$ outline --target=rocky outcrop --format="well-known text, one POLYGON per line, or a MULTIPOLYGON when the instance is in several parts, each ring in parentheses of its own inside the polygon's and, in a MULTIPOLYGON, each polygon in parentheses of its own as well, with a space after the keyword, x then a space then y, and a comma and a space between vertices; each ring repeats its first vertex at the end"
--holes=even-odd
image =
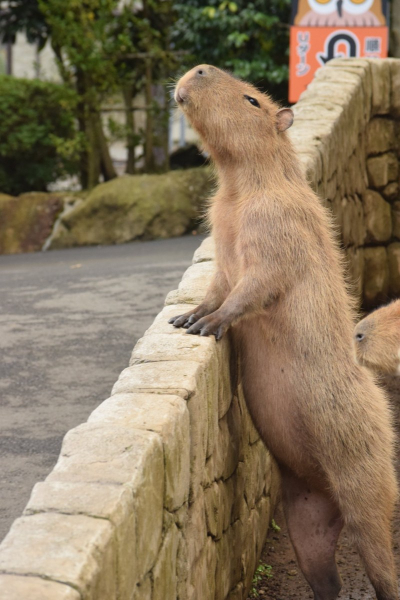
POLYGON ((78 203, 61 218, 51 237, 49 249, 89 245, 125 243, 137 239, 145 240, 178 236, 198 227, 201 213, 211 189, 211 173, 209 169, 201 168, 179 171, 174 171, 161 175, 147 175, 123 176, 98 186, 83 200, 78 203))
POLYGON ((37 251, 41 249, 52 230, 55 220, 63 208, 64 198, 62 194, 33 193, 25 193, 17 197, 0 194, 0 254, 6 254, 37 251))

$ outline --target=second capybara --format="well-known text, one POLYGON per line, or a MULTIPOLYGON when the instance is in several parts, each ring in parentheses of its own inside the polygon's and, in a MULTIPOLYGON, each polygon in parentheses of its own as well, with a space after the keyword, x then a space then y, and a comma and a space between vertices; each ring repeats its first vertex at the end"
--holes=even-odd
POLYGON ((393 302, 374 311, 359 322, 354 329, 354 344, 357 361, 377 373, 392 375, 400 375, 400 299, 393 302))
POLYGON ((341 258, 328 214, 304 178, 286 130, 293 122, 293 111, 279 106, 254 87, 213 66, 201 65, 187 72, 179 81, 175 90, 175 99, 201 138, 217 169, 220 184, 210 203, 209 216, 216 247, 216 271, 204 301, 196 308, 169 321, 176 327, 186 327, 189 334, 214 335, 218 341, 230 328, 240 355, 241 375, 246 401, 254 422, 267 446, 276 459, 281 474, 283 503, 290 536, 301 570, 313 590, 315 600, 334 600, 342 587, 335 559, 337 541, 344 524, 351 534, 379 600, 398 600, 398 590, 392 548, 391 523, 397 495, 397 486, 393 464, 394 444, 392 417, 385 394, 376 384, 371 373, 354 362, 352 340, 355 316, 345 284, 341 258))

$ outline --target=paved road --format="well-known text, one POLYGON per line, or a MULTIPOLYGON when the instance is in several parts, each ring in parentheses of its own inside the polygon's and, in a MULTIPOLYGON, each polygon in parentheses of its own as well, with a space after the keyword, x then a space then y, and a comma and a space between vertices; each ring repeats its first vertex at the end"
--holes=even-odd
POLYGON ((107 397, 121 370, 127 366, 133 346, 161 309, 166 294, 177 286, 183 272, 190 263, 194 251, 200 243, 199 237, 190 236, 171 240, 136 243, 120 246, 76 249, 0 257, 0 540, 4 537, 14 519, 21 514, 35 482, 44 479, 57 460, 62 439, 67 430, 86 420, 91 411, 107 397))

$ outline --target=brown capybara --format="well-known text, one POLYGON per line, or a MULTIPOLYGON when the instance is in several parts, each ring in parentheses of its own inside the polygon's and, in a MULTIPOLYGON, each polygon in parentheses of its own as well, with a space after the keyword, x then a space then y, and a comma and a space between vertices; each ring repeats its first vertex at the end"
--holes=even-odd
POLYGON ((400 300, 396 300, 388 305, 377 309, 359 322, 354 329, 354 343, 356 358, 359 363, 378 373, 393 375, 400 375, 400 300))
POLYGON ((346 525, 353 538, 379 600, 394 600, 399 597, 392 550, 391 525, 397 490, 393 461, 394 435, 388 401, 368 370, 354 363, 352 343, 354 314, 344 281, 341 258, 327 213, 303 176, 293 149, 285 131, 293 122, 292 110, 280 107, 254 87, 211 65, 201 65, 187 72, 176 85, 175 99, 201 137, 217 168, 220 186, 211 201, 209 217, 216 246, 216 271, 204 301, 197 308, 170 320, 175 327, 186 327, 189 334, 214 335, 218 341, 230 327, 240 353, 241 375, 247 404, 256 426, 279 466, 282 478, 282 495, 288 527, 300 567, 317 600, 334 600, 342 586, 335 559, 335 549, 342 526, 346 525))

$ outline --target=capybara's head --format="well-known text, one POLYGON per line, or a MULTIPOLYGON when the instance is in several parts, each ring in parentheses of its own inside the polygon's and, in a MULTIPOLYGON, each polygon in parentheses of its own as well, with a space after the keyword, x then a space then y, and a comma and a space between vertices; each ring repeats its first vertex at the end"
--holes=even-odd
POLYGON ((175 99, 203 140, 205 147, 214 157, 261 161, 266 149, 273 152, 285 130, 289 128, 293 121, 293 111, 289 108, 280 108, 268 95, 261 92, 250 84, 236 78, 224 71, 210 65, 199 65, 186 73, 178 82, 175 89, 175 99))
POLYGON ((354 342, 356 358, 359 363, 378 373, 400 375, 400 299, 373 312, 357 324, 354 331, 354 342))

